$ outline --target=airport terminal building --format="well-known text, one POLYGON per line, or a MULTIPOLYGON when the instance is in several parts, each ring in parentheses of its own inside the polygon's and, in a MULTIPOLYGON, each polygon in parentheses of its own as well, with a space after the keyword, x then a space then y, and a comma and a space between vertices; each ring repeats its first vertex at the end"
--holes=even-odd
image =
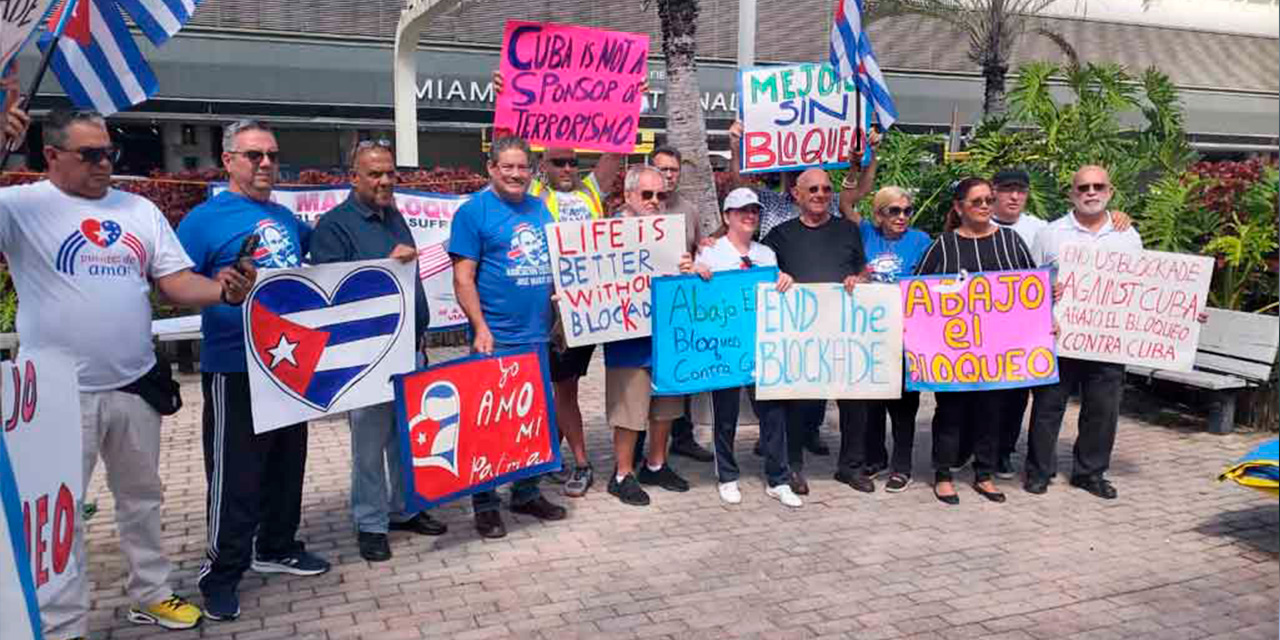
MULTIPOLYGON (((128 173, 213 167, 220 152, 221 124, 239 117, 260 117, 277 127, 285 170, 336 167, 357 139, 392 136, 392 66, 394 33, 404 0, 203 0, 188 26, 163 47, 155 48, 139 33, 134 34, 159 80, 159 93, 149 101, 110 120, 128 153, 118 169, 128 173)), ((1136 71, 1153 65, 1167 73, 1182 91, 1193 145, 1212 158, 1280 150, 1280 9, 1274 0, 1163 0, 1147 13, 1107 8, 1140 2, 1090 2, 1090 14, 1040 17, 1039 26, 1058 34, 1078 52, 1081 62, 1112 61, 1136 71)), ((506 19, 550 21, 650 34, 652 43, 649 104, 641 124, 662 139, 665 77, 659 49, 661 30, 654 2, 644 11, 639 0, 465 0, 424 31, 417 54, 420 165, 480 166, 482 133, 492 120, 493 89, 490 84, 506 19)), ((941 21, 917 16, 897 16, 874 21, 869 30, 901 117, 898 123, 910 131, 947 130, 955 109, 962 124, 973 124, 980 114, 984 78, 967 56, 967 37, 941 21)), ((725 149, 725 132, 736 113, 737 0, 702 0, 698 27, 699 75, 712 149, 725 149)), ((831 19, 831 0, 757 0, 756 63, 825 61, 831 19)), ((1063 50, 1049 38, 1028 31, 1013 54, 1013 68, 1027 60, 1065 61, 1063 50)), ((51 73, 32 106, 35 115, 66 102, 51 73)), ((38 63, 38 50, 30 45, 19 58, 25 86, 38 63)))

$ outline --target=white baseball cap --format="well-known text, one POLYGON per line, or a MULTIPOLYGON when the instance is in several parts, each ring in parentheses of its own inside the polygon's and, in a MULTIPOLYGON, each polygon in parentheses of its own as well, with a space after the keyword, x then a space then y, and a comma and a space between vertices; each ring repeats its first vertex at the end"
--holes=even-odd
POLYGON ((741 209, 753 205, 757 207, 762 206, 754 190, 744 187, 740 187, 730 192, 727 196, 724 203, 724 210, 727 211, 731 209, 741 209))

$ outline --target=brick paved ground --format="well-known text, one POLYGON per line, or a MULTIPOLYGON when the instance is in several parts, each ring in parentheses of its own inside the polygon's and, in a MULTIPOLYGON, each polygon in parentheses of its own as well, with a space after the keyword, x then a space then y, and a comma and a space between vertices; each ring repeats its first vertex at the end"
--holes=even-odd
MULTIPOLYGON (((568 501, 570 519, 547 525, 507 513, 508 538, 484 542, 473 533, 469 509, 458 505, 438 511, 451 530, 439 539, 393 534, 393 561, 371 566, 359 558, 348 517, 349 445, 346 425, 330 419, 312 425, 301 537, 335 565, 332 573, 314 578, 248 575, 241 587, 243 618, 233 623, 206 623, 196 631, 163 633, 164 638, 215 637, 242 640, 274 638, 499 638, 639 637, 882 638, 1276 638, 1280 595, 1277 501, 1213 478, 1223 465, 1265 438, 1259 434, 1215 436, 1194 430, 1148 424, 1125 415, 1111 473, 1122 497, 1109 503, 1068 487, 1061 477, 1046 496, 1035 497, 1002 480, 1009 502, 994 506, 962 486, 962 505, 950 509, 935 501, 926 482, 917 482, 905 494, 859 494, 831 480, 832 457, 809 463, 813 493, 801 510, 791 511, 763 495, 759 460, 749 453, 755 427, 740 430, 739 448, 744 469, 744 503, 734 508, 720 504, 711 467, 680 459, 675 463, 694 485, 687 495, 654 491, 650 508, 625 507, 597 487, 584 499, 568 501)), ((166 424, 162 471, 167 483, 165 527, 179 592, 196 596, 195 576, 204 546, 204 482, 199 434, 200 394, 197 378, 184 377, 185 410, 166 424)), ((101 509, 90 525, 95 637, 121 638, 160 635, 127 622, 123 561, 117 550, 112 502, 99 471, 90 493, 101 509)), ((603 423, 603 374, 598 358, 583 390, 591 456, 599 470, 610 468, 609 437, 603 423)), ((929 400, 920 412, 916 478, 927 477, 929 400)), ((1068 455, 1075 428, 1064 428, 1062 455, 1068 455)))

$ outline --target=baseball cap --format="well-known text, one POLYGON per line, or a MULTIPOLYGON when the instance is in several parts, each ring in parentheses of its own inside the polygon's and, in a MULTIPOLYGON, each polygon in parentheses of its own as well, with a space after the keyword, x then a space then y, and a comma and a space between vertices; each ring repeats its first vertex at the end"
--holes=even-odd
POLYGON ((1003 169, 995 174, 992 180, 992 184, 998 187, 1004 185, 1019 185, 1025 187, 1029 186, 1030 182, 1030 176, 1025 170, 1017 169, 1003 169))
POLYGON ((724 210, 737 209, 741 209, 748 206, 754 205, 758 207, 761 206, 760 202, 756 194, 751 188, 741 187, 730 192, 727 196, 724 202, 724 210))

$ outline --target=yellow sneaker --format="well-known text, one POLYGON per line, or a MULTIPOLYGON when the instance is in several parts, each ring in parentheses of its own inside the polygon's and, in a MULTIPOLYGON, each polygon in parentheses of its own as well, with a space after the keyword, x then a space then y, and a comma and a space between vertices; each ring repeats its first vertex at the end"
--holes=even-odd
POLYGON ((150 625, 158 625, 164 628, 176 630, 193 628, 199 624, 203 615, 201 609, 178 596, 174 595, 165 600, 142 607, 134 606, 129 611, 129 620, 135 624, 150 625))

